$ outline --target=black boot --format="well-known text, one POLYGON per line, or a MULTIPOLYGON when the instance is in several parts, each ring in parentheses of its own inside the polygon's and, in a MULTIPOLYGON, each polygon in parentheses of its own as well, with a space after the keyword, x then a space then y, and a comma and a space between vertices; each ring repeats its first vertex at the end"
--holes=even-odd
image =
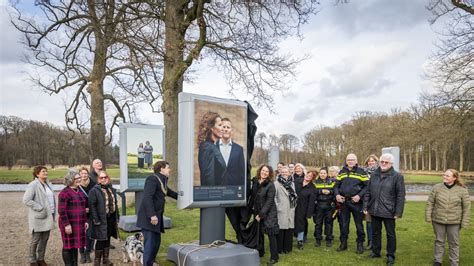
POLYGON ((95 254, 94 263, 93 265, 95 266, 99 266, 101 265, 101 261, 103 256, 103 250, 95 250, 95 254))
POLYGON ((332 247, 332 240, 326 240, 326 246, 328 247, 332 247))
POLYGON ((304 245, 303 241, 298 241, 297 243, 297 247, 299 250, 303 250, 304 245))
POLYGON ((86 253, 85 248, 81 248, 80 251, 80 263, 82 264, 86 263, 86 257, 85 253, 85 251, 86 253))
POLYGON ((357 248, 356 253, 359 254, 363 254, 364 250, 364 247, 363 242, 358 242, 357 244, 357 248))
POLYGON ((86 249, 85 254, 85 263, 90 263, 92 262, 90 254, 90 251, 87 251, 86 249))
POLYGON ((342 241, 336 251, 340 252, 343 251, 347 250, 348 246, 347 248, 347 241, 342 241))
POLYGON ((109 257, 109 248, 105 248, 103 254, 103 262, 102 260, 103 265, 113 266, 113 264, 114 263, 110 262, 109 257))
POLYGON ((63 261, 66 266, 72 266, 72 261, 71 254, 69 249, 63 249, 62 251, 62 255, 63 261))
POLYGON ((78 266, 78 249, 72 249, 71 251, 72 265, 77 266, 78 266))
POLYGON ((317 239, 315 243, 315 247, 320 247, 321 245, 321 240, 319 239, 317 239))
POLYGON ((366 250, 371 250, 372 246, 372 241, 370 240, 368 240, 368 244, 366 248, 366 250))

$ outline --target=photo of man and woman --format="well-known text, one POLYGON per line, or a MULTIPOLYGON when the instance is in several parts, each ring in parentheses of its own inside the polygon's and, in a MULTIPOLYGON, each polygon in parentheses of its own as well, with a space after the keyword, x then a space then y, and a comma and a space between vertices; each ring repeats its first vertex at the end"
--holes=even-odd
POLYGON ((246 117, 247 111, 245 107, 220 103, 196 100, 195 103, 195 150, 194 187, 219 187, 222 189, 236 187, 242 190, 245 183, 246 175, 246 117))

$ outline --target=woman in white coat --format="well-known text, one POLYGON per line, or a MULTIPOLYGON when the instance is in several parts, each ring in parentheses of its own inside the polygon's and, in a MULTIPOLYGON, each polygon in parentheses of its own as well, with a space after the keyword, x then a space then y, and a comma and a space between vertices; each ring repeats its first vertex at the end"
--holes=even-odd
POLYGON ((295 210, 297 197, 295 190, 295 185, 292 178, 290 176, 289 168, 285 166, 281 169, 281 173, 278 177, 277 181, 274 182, 276 191, 275 200, 277 209, 279 230, 278 239, 278 253, 288 253, 292 251, 295 210))
POLYGON ((29 248, 30 265, 47 265, 44 259, 47 243, 50 233, 54 226, 54 219, 56 204, 54 194, 51 185, 48 180, 48 169, 44 166, 36 166, 33 170, 33 174, 34 180, 28 184, 23 198, 23 202, 29 209, 28 217, 29 227, 29 231, 32 235, 32 236, 29 248))

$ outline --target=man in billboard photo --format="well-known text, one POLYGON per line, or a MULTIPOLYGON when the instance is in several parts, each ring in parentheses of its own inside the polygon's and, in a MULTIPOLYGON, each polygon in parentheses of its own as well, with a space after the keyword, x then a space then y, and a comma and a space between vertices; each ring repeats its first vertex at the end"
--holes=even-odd
POLYGON ((223 185, 237 185, 244 186, 245 172, 246 168, 242 146, 233 141, 232 138, 233 133, 232 128, 232 122, 227 118, 222 118, 222 127, 223 131, 221 139, 217 141, 217 146, 225 161, 226 165, 226 170, 224 174, 224 178, 223 185))
POLYGON ((197 143, 199 148, 198 153, 198 161, 200 173, 200 186, 216 186, 223 185, 224 179, 224 174, 226 170, 226 163, 216 144, 219 139, 222 138, 222 121, 221 117, 217 112, 205 112, 199 123, 197 143))

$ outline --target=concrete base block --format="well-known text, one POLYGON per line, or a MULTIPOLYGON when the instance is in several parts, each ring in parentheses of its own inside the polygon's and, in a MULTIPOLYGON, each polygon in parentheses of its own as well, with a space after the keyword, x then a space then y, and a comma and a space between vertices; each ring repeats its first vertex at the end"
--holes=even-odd
MULTIPOLYGON (((119 228, 127 232, 132 232, 141 230, 142 229, 136 226, 137 216, 135 215, 129 215, 127 216, 121 216, 120 219, 119 224, 119 228)), ((164 216, 163 218, 163 222, 164 228, 170 229, 172 225, 171 218, 164 216)))
POLYGON ((185 266, 219 266, 223 265, 228 266, 241 266, 243 265, 247 266, 260 265, 260 258, 257 250, 248 248, 242 245, 226 242, 222 242, 225 244, 215 247, 199 246, 199 241, 187 244, 171 244, 168 250, 167 259, 173 261, 176 265, 185 266))

